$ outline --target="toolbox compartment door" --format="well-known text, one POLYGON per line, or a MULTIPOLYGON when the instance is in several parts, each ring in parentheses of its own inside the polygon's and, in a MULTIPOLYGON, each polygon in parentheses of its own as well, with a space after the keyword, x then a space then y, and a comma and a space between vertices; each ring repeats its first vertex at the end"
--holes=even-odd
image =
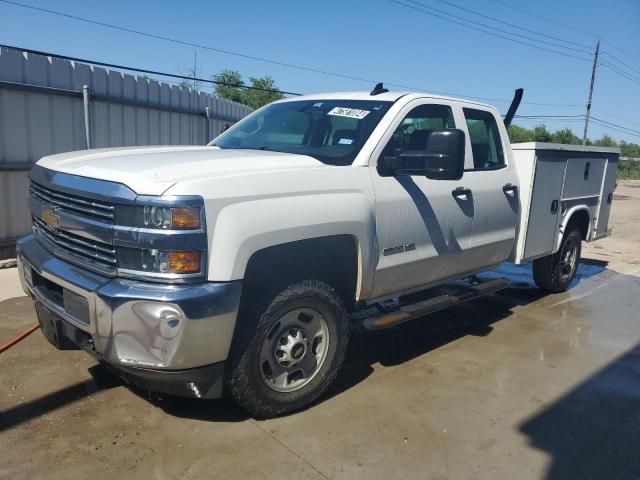
POLYGON ((563 193, 563 200, 567 200, 590 197, 594 197, 600 194, 602 186, 602 181, 606 163, 606 158, 592 158, 568 157, 567 163, 563 193))
POLYGON ((606 162, 604 179, 602 183, 602 190, 597 214, 596 227, 593 237, 595 239, 608 235, 608 225, 610 213, 616 182, 616 178, 618 166, 618 155, 612 155, 606 162))
POLYGON ((535 165, 531 198, 531 202, 529 206, 524 253, 523 258, 531 259, 548 254, 553 250, 560 216, 560 203, 565 175, 566 162, 561 157, 553 155, 546 155, 538 153, 535 165))

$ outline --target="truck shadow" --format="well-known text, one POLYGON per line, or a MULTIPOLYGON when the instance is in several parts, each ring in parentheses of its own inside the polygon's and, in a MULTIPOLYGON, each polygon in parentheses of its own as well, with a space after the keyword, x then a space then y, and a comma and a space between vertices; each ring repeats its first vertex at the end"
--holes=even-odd
MULTIPOLYGON (((331 387, 311 408, 352 388, 367 378, 374 371, 373 365, 391 366, 398 365, 442 347, 467 335, 486 336, 492 332, 494 323, 508 318, 515 307, 527 305, 549 295, 533 285, 530 265, 517 266, 503 266, 500 270, 500 276, 509 278, 514 286, 496 294, 485 297, 383 330, 371 333, 363 329, 360 323, 354 322, 351 329, 351 339, 346 360, 338 377, 331 387)), ((208 421, 236 421, 248 417, 230 400, 195 400, 138 392, 141 396, 171 415, 208 421)), ((585 260, 580 266, 576 282, 595 275, 606 269, 606 262, 585 260)))
POLYGON ((548 480, 566 480, 591 478, 640 479, 640 456, 638 452, 638 434, 640 430, 640 343, 593 375, 541 412, 520 425, 520 431, 528 437, 530 445, 549 454, 552 460, 545 476, 548 480))
MULTIPOLYGON (((332 388, 323 398, 324 400, 348 390, 368 377, 373 371, 373 365, 377 363, 383 366, 391 366, 398 365, 442 347, 467 335, 478 336, 487 336, 494 330, 492 325, 511 316, 514 308, 532 303, 550 295, 536 287, 533 281, 530 264, 520 266, 504 264, 494 276, 509 278, 512 286, 498 293, 484 297, 401 324, 395 327, 375 332, 368 332, 357 324, 353 325, 351 342, 345 363, 341 373, 332 388)), ((580 266, 572 287, 584 280, 605 271, 607 263, 602 261, 585 259, 580 266)))
POLYGON ((509 288, 501 293, 481 298, 407 322, 391 328, 374 332, 366 331, 358 325, 354 325, 349 351, 341 373, 333 387, 324 399, 344 392, 367 378, 373 371, 373 365, 377 363, 385 367, 398 365, 437 349, 466 336, 488 336, 493 330, 493 324, 511 316, 513 308, 531 303, 545 296, 545 292, 535 289, 509 288))
MULTIPOLYGON (((396 327, 374 332, 367 332, 357 323, 352 324, 350 342, 346 358, 340 373, 330 389, 317 401, 306 408, 313 408, 319 404, 352 388, 364 380, 374 371, 373 365, 378 363, 384 366, 398 365, 468 335, 486 336, 492 332, 492 324, 509 317, 513 307, 530 303, 544 296, 544 293, 536 289, 509 289, 505 295, 480 298, 472 302, 407 322, 396 327)), ((240 421, 249 417, 229 399, 212 400, 187 399, 141 391, 130 385, 132 391, 168 414, 179 417, 213 422, 224 421, 240 421)))
MULTIPOLYGON (((530 266, 509 266, 502 271, 502 275, 510 278, 513 286, 499 293, 485 297, 378 332, 369 332, 363 329, 360 323, 353 323, 351 341, 345 362, 340 374, 330 389, 314 404, 316 405, 353 387, 363 381, 374 371, 373 365, 391 366, 401 364, 468 335, 487 336, 492 332, 494 323, 508 318, 515 307, 530 304, 548 295, 532 286, 530 266)), ((96 365, 89 370, 93 378, 0 412, 0 431, 6 430, 110 388, 124 384, 100 365, 96 365)), ((150 392, 131 385, 126 385, 130 391, 172 416, 215 422, 236 422, 248 419, 248 415, 229 399, 209 400, 188 399, 150 392)), ((576 283, 605 270, 606 262, 586 260, 580 265, 576 283)), ((640 353, 636 349, 636 359, 640 353)))
MULTIPOLYGON (((367 331, 357 322, 352 323, 351 338, 346 360, 336 381, 320 399, 306 408, 311 408, 356 386, 374 372, 373 365, 391 366, 398 365, 437 349, 468 335, 487 336, 493 331, 492 325, 511 316, 515 307, 528 305, 548 295, 534 286, 530 265, 515 266, 504 264, 497 275, 511 279, 512 287, 496 294, 485 297, 383 330, 372 332, 367 331)), ((132 387, 133 391, 170 415, 207 421, 240 421, 249 417, 230 400, 205 400, 187 399, 137 391, 132 387)), ((584 260, 581 264, 573 286, 583 280, 598 274, 606 269, 606 262, 584 260)))

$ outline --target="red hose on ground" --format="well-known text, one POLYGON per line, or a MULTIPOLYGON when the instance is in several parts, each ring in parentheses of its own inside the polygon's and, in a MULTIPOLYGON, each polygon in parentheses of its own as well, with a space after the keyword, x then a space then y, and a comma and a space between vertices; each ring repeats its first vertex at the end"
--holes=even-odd
POLYGON ((0 347, 0 353, 2 353, 10 348, 24 339, 36 330, 40 328, 39 324, 35 324, 27 330, 16 337, 12 340, 5 344, 0 347))

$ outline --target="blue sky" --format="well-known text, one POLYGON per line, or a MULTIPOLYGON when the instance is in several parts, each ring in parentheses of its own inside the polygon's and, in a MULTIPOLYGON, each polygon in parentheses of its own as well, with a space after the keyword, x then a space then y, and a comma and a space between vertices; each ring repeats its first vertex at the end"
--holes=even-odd
MULTIPOLYGON (((524 46, 436 18, 387 0, 261 1, 158 1, 18 0, 24 3, 135 29, 245 54, 373 80, 408 85, 435 92, 446 92, 460 96, 510 99, 516 87, 525 88, 524 101, 564 106, 521 105, 519 115, 578 115, 584 113, 591 63, 524 46)), ((0 43, 181 74, 193 64, 194 49, 10 5, 0 2, 0 43)), ((602 48, 629 66, 614 63, 640 80, 640 0, 539 0, 535 2, 500 0, 602 37, 602 48)), ((281 89, 306 93, 322 91, 371 89, 371 83, 334 77, 198 49, 198 76, 207 77, 225 68, 239 70, 245 77, 271 75, 281 89)), ((592 112, 595 117, 640 131, 640 85, 600 66, 596 80, 592 112)), ((530 16, 492 0, 447 0, 452 3, 525 28, 586 45, 595 45, 596 37, 530 16)), ((422 4, 504 29, 514 30, 453 7, 440 0, 418 0, 422 4)), ((551 130, 569 125, 581 137, 583 125, 579 122, 544 120, 551 130)), ((614 138, 640 143, 640 136, 608 130, 614 138)), ((608 129, 592 124, 589 137, 597 138, 608 129)), ((532 127, 542 120, 518 120, 521 125, 532 127)), ((487 101, 506 111, 509 102, 487 101)), ((565 53, 581 55, 571 50, 562 49, 565 53)), ((606 53, 602 59, 614 62, 606 53)))

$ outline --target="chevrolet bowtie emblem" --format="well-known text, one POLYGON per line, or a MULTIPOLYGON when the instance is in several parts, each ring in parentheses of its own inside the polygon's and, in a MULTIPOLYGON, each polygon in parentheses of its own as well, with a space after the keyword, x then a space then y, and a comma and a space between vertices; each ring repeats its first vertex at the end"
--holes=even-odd
POLYGON ((59 216, 55 214, 53 210, 49 208, 42 208, 42 219, 48 226, 55 227, 59 227, 60 221, 59 216))

